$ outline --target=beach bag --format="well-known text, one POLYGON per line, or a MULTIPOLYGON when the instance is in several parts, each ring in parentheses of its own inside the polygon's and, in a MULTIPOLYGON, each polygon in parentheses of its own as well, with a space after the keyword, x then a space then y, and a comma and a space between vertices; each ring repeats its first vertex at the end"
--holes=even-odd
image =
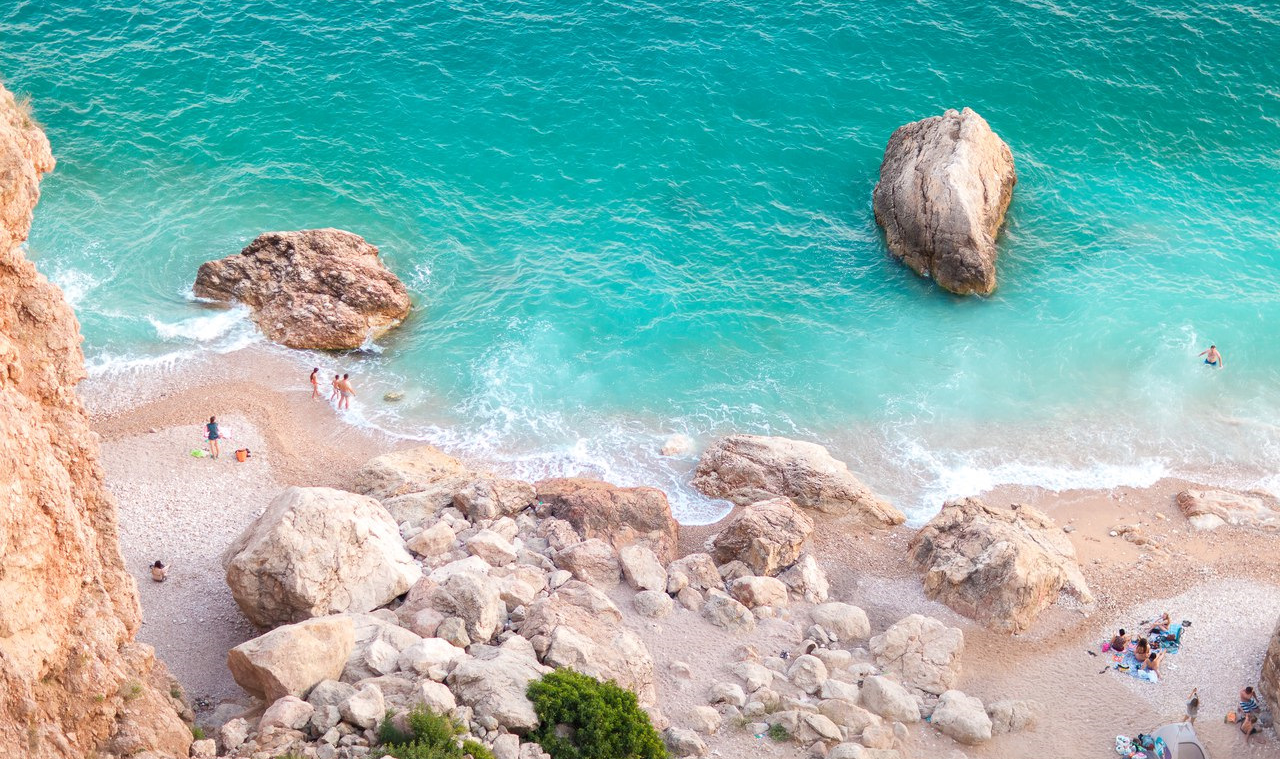
POLYGON ((239 449, 235 451, 235 457, 237 461, 242 463, 247 461, 249 457, 250 453, 248 449, 239 449))

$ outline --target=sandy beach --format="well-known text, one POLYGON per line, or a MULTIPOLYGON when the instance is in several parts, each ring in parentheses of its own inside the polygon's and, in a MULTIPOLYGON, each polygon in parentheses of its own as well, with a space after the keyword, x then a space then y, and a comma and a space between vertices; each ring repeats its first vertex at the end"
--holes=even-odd
MULTIPOLYGON (((962 747, 927 726, 912 727, 911 756, 1026 757, 1051 746, 1056 757, 1108 756, 1117 734, 1133 735, 1181 719, 1186 695, 1197 686, 1203 703, 1197 729, 1213 757, 1280 757, 1274 732, 1246 748, 1239 733, 1221 721, 1242 685, 1255 684, 1268 638, 1280 612, 1280 559, 1275 536, 1227 526, 1206 534, 1191 530, 1172 499, 1187 483, 1165 480, 1150 488, 1056 493, 1031 489, 1001 489, 982 497, 1037 506, 1067 528, 1097 602, 1089 607, 1061 601, 1022 636, 997 635, 924 596, 919 573, 904 560, 912 529, 904 527, 874 534, 847 531, 837 522, 820 517, 811 547, 830 577, 832 598, 864 607, 876 632, 910 613, 928 614, 963 630, 966 641, 960 689, 987 702, 1010 698, 1038 700, 1045 708, 1037 732, 999 736, 980 747, 962 747), (1161 683, 1147 683, 1104 668, 1099 644, 1118 627, 1133 628, 1163 612, 1192 622, 1180 652, 1167 658, 1161 683), (1141 525, 1137 543, 1112 533, 1120 525, 1141 525)), ((223 579, 220 554, 280 490, 289 485, 345 486, 356 468, 373 455, 412 444, 348 426, 328 403, 310 400, 305 371, 275 356, 249 353, 129 384, 132 394, 146 388, 151 399, 119 403, 119 380, 88 382, 84 392, 101 439, 108 486, 120 501, 122 553, 141 590, 145 622, 139 638, 154 645, 206 714, 221 701, 245 701, 223 664, 228 648, 257 634, 238 612, 223 579), (204 420, 215 413, 234 436, 220 461, 192 457, 204 420), (169 582, 152 584, 145 568, 157 557, 172 565, 169 582), (251 448, 251 461, 236 463, 227 449, 251 448)), ((726 678, 740 646, 752 645, 766 655, 782 652, 804 623, 796 605, 775 619, 765 619, 750 636, 716 635, 692 612, 679 611, 661 622, 631 622, 657 660, 659 701, 670 714, 697 703, 710 683, 726 678), (689 662, 694 676, 687 681, 669 673, 670 661, 689 662)), ((725 729, 714 741, 713 755, 802 756, 804 748, 755 737, 743 729, 725 729)), ((697 551, 717 525, 683 529, 681 552, 697 551)), ((620 606, 630 602, 624 586, 614 594, 620 606)), ((855 660, 869 658, 865 649, 854 649, 855 660)))

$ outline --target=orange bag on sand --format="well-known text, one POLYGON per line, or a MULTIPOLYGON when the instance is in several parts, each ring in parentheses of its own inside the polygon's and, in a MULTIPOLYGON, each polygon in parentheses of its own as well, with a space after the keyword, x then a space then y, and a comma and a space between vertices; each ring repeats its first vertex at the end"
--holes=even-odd
POLYGON ((239 449, 235 451, 235 457, 238 462, 246 462, 249 455, 248 449, 239 449))

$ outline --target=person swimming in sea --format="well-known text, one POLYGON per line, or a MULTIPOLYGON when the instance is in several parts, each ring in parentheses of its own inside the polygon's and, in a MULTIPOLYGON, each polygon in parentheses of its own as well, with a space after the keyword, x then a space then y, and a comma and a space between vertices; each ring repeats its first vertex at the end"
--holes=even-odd
POLYGON ((1218 368, 1223 368, 1224 364, 1223 359, 1219 351, 1217 350, 1216 345, 1211 345, 1211 347, 1198 355, 1205 357, 1204 362, 1207 365, 1218 368))

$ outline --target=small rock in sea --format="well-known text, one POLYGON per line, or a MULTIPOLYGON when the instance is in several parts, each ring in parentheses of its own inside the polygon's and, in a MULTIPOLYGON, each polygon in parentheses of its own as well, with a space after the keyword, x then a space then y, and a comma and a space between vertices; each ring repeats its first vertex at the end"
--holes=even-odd
POLYGON ((670 457, 681 456, 688 456, 693 452, 695 444, 692 438, 687 435, 677 433, 672 435, 666 439, 660 451, 661 455, 670 457))
POLYGON ((384 394, 383 400, 389 402, 396 402, 402 400, 404 397, 404 393, 400 391, 389 391, 384 394))

